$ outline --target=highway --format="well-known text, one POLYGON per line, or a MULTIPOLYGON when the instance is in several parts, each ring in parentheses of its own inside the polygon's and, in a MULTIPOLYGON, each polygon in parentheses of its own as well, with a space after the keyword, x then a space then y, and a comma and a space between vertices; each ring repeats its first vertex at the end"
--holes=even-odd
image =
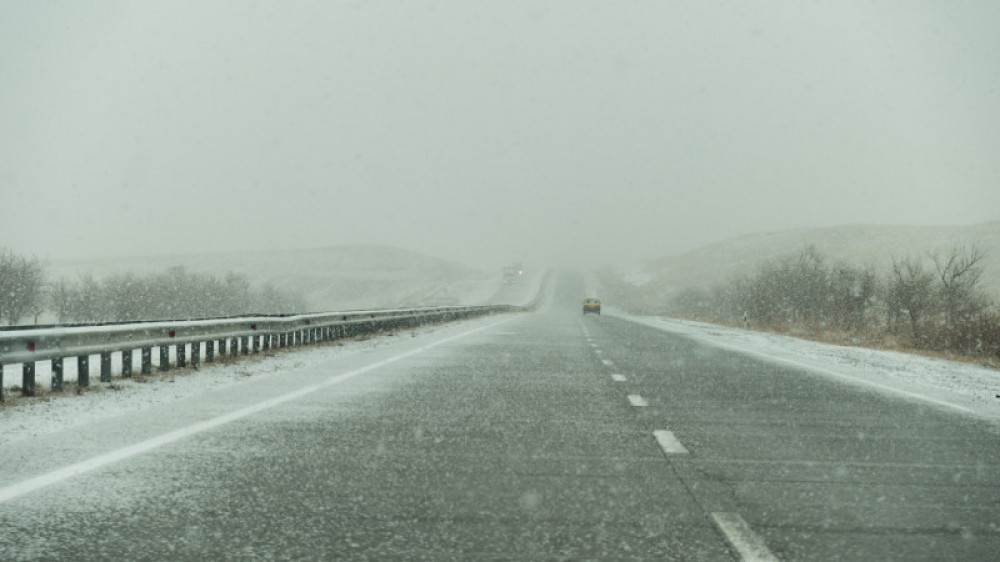
POLYGON ((561 275, 539 312, 466 321, 417 337, 401 337, 372 354, 359 354, 204 396, 16 445, 0 454, 0 560, 286 560, 996 560, 1000 549, 1000 433, 997 423, 709 347, 622 318, 581 314, 583 283, 579 277, 561 275))

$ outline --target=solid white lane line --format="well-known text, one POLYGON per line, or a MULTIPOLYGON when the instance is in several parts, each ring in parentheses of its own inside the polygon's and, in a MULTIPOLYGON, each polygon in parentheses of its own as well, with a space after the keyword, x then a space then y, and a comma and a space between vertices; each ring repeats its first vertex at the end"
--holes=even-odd
POLYGON ((621 374, 612 374, 612 379, 617 382, 627 382, 627 379, 628 380, 626 376, 621 374))
POLYGON ((639 407, 644 407, 648 406, 648 402, 644 398, 639 395, 628 395, 628 399, 632 406, 639 407))
POLYGON ((606 366, 613 366, 613 362, 611 360, 603 359, 602 360, 603 364, 606 366))
POLYGON ((173 442, 254 414, 302 397, 318 390, 329 387, 381 367, 512 320, 512 317, 464 332, 352 371, 331 377, 325 381, 200 422, 88 459, 0 489, 0 504, 31 492, 142 453, 147 452, 173 442))
POLYGON ((665 454, 689 454, 689 452, 674 435, 672 432, 665 430, 655 430, 653 433, 659 445, 665 454))
POLYGON ((746 522, 738 513, 724 512, 713 512, 711 516, 730 544, 737 552, 744 562, 778 562, 777 558, 772 554, 763 541, 749 526, 746 522))

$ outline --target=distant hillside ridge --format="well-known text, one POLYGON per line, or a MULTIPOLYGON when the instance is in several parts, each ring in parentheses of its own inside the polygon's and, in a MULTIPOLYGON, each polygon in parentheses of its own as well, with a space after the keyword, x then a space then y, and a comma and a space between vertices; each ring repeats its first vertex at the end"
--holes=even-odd
POLYGON ((268 284, 300 292, 308 302, 311 311, 345 310, 457 304, 478 304, 486 301, 499 286, 499 272, 484 272, 453 262, 398 248, 375 245, 346 245, 307 249, 178 255, 52 260, 46 266, 50 279, 66 278, 73 279, 85 274, 100 278, 127 272, 146 274, 181 266, 193 272, 221 275, 231 272, 245 275, 255 284, 268 284))
POLYGON ((976 244, 986 252, 980 287, 991 296, 1000 297, 1000 220, 969 226, 888 226, 868 225, 804 228, 745 235, 698 248, 680 255, 647 260, 631 267, 615 271, 611 277, 617 278, 621 298, 630 302, 633 307, 661 303, 680 290, 692 287, 706 288, 752 272, 767 261, 799 252, 802 248, 812 245, 830 262, 842 261, 856 265, 873 264, 880 273, 884 273, 893 259, 910 256, 924 260, 932 268, 931 252, 946 252, 956 246, 976 244))

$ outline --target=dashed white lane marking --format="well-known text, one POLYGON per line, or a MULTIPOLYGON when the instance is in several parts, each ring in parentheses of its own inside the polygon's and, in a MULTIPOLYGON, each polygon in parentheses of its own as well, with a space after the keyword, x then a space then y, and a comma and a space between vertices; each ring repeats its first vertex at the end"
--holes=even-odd
POLYGON ((777 558, 772 554, 763 541, 749 526, 746 522, 738 513, 726 512, 713 512, 711 516, 730 544, 737 552, 744 562, 778 562, 777 558))
POLYGON ((655 430, 653 433, 659 445, 665 454, 689 454, 689 452, 674 435, 672 432, 665 430, 655 430))
POLYGON ((632 406, 639 407, 644 407, 648 406, 648 402, 644 398, 639 395, 628 395, 628 399, 632 406))
POLYGON ((326 388, 384 366, 493 327, 511 320, 511 317, 455 335, 345 373, 333 376, 322 382, 242 408, 238 410, 203 421, 70 465, 15 484, 0 488, 0 504, 26 494, 125 459, 156 449, 162 446, 251 415, 299 398, 321 389, 326 388))
POLYGON ((628 380, 626 376, 621 374, 612 374, 611 376, 614 381, 619 382, 627 382, 627 379, 628 380))
POLYGON ((603 359, 602 358, 602 363, 606 366, 613 366, 613 362, 611 360, 603 359))
POLYGON ((602 350, 598 349, 595 349, 595 353, 599 355, 603 353, 602 350))
POLYGON ((597 346, 597 344, 592 342, 591 341, 590 346, 596 348, 597 346))

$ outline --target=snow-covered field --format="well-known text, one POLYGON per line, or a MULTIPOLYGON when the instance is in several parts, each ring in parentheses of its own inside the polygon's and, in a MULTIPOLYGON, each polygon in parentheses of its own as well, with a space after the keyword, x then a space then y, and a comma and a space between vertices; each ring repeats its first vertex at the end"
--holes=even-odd
POLYGON ((1000 419, 1000 371, 972 364, 898 352, 822 343, 783 335, 667 318, 630 316, 615 310, 616 315, 663 330, 684 335, 709 345, 766 359, 777 364, 797 367, 818 375, 954 410, 1000 419))

